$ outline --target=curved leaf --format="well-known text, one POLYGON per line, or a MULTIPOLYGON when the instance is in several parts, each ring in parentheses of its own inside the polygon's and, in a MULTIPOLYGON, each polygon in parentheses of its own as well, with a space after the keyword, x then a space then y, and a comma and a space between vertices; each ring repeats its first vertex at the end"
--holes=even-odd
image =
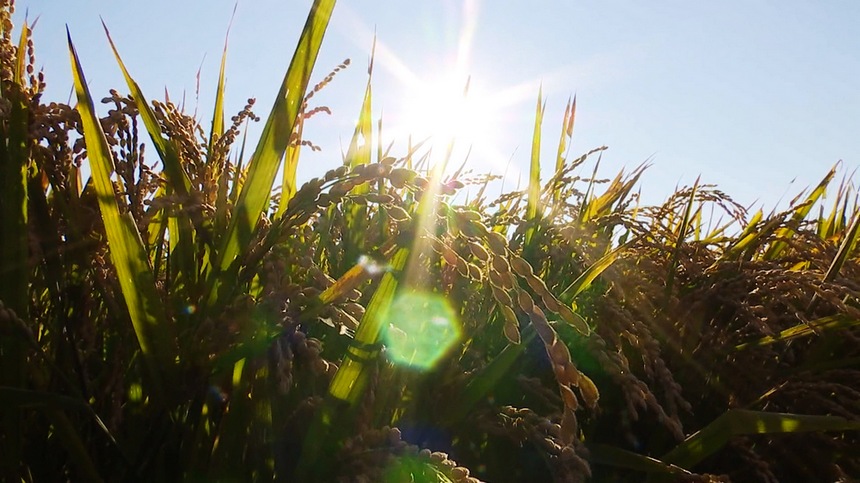
POLYGON ((860 430, 860 421, 852 421, 838 416, 805 415, 733 409, 727 411, 701 430, 691 436, 678 446, 660 459, 665 463, 678 465, 689 470, 705 458, 721 449, 733 436, 751 434, 789 433, 798 432, 833 431, 860 430))
POLYGON ((316 59, 336 1, 332 0, 315 0, 308 17, 292 59, 248 167, 248 173, 241 190, 214 265, 215 271, 220 274, 210 285, 209 304, 216 300, 225 300, 219 292, 230 291, 239 269, 238 262, 243 251, 247 249, 259 219, 266 208, 277 171, 288 147, 316 59))
POLYGON ((165 395, 163 377, 177 358, 176 339, 171 334, 163 304, 156 290, 154 279, 140 234, 130 213, 121 213, 116 200, 111 174, 114 170, 113 161, 106 138, 94 109, 81 66, 70 35, 67 30, 69 51, 71 56, 73 80, 78 100, 77 108, 81 117, 87 148, 87 157, 91 166, 93 182, 108 242, 110 258, 116 270, 133 328, 154 384, 153 391, 158 399, 165 395))

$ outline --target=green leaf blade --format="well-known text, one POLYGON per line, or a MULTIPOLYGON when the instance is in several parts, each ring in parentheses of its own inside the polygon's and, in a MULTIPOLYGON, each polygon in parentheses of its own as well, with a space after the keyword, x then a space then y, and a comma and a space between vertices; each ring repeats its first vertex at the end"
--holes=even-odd
POLYGON ((838 416, 806 415, 733 409, 727 411, 701 430, 693 435, 660 459, 665 463, 675 465, 688 469, 693 467, 705 458, 719 450, 734 436, 749 434, 762 434, 807 432, 860 430, 860 421, 852 421, 838 416))
POLYGON ((276 174, 289 144, 315 62, 336 1, 332 0, 316 0, 312 7, 292 59, 249 165, 246 180, 240 192, 226 233, 216 259, 215 270, 221 273, 218 282, 213 283, 210 292, 209 302, 224 299, 219 294, 239 269, 237 262, 242 251, 246 249, 252 237, 257 223, 267 206, 276 174))
POLYGON ((120 213, 110 175, 114 170, 112 157, 105 136, 95 112, 82 69, 69 33, 68 44, 72 65, 73 80, 78 101, 77 109, 81 116, 94 185, 108 242, 110 259, 116 270, 133 328, 154 384, 153 391, 156 396, 161 398, 165 393, 163 385, 165 375, 175 363, 177 356, 175 345, 176 339, 171 334, 163 304, 156 290, 154 279, 143 243, 131 215, 120 213))

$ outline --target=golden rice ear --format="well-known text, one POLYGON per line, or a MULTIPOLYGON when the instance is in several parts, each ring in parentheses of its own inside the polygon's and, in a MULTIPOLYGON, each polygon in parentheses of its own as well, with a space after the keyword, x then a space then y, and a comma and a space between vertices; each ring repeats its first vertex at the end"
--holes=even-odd
MULTIPOLYGON (((520 330, 517 324, 513 323, 509 320, 505 320, 504 330, 506 338, 513 344, 520 344, 520 330)), ((506 309, 511 310, 507 307, 503 307, 502 310, 506 309)))

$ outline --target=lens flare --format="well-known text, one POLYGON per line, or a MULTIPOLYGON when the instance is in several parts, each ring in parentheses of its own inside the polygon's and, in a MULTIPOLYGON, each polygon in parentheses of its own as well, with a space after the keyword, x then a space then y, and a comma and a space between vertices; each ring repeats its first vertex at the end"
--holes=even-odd
POLYGON ((419 370, 431 369, 461 338, 461 329, 455 312, 444 298, 436 294, 415 292, 409 292, 396 297, 386 312, 382 314, 384 327, 387 327, 386 336, 386 353, 393 362, 419 370))

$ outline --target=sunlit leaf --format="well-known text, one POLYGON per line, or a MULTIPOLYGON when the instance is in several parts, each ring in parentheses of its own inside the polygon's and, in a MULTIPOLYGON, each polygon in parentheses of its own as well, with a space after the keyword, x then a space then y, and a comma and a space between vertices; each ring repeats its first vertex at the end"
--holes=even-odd
POLYGON ((569 303, 590 286, 593 281, 619 258, 630 245, 633 241, 628 241, 627 243, 614 248, 594 263, 580 275, 577 279, 562 291, 558 298, 561 300, 569 303))
MULTIPOLYGON (((106 25, 102 22, 103 28, 115 57, 137 106, 138 110, 155 148, 161 160, 168 183, 169 191, 183 195, 187 195, 191 188, 190 181, 182 166, 175 144, 164 136, 154 111, 141 91, 139 86, 129 73, 111 37, 106 25)), ((182 290, 186 285, 195 283, 197 279, 196 261, 197 257, 194 245, 195 235, 190 220, 186 217, 169 217, 170 245, 176 275, 177 291, 182 290)))
POLYGON ((797 206, 790 221, 791 225, 780 229, 775 234, 777 238, 770 246, 764 255, 764 260, 773 260, 777 258, 788 245, 785 240, 789 239, 794 236, 795 230, 792 226, 796 226, 806 218, 815 203, 819 200, 834 177, 836 170, 836 166, 834 166, 810 194, 803 203, 797 206))
POLYGON ((532 137, 528 192, 527 204, 526 223, 530 225, 526 233, 525 240, 525 245, 529 246, 536 229, 535 223, 540 212, 540 206, 541 202, 540 197, 541 190, 540 175, 540 155, 542 122, 545 109, 545 103, 542 99, 542 87, 538 96, 536 108, 534 129, 532 137))
POLYGON ((685 208, 683 217, 678 227, 668 272, 665 293, 668 298, 671 293, 682 247, 685 241, 691 220, 691 215, 695 200, 699 183, 699 178, 697 178, 692 188, 685 208))
MULTIPOLYGON (((372 100, 372 82, 376 40, 374 37, 370 60, 367 71, 368 77, 361 107, 358 119, 345 159, 345 164, 353 168, 359 165, 371 163, 371 156, 373 139, 372 100)), ((355 188, 352 192, 359 193, 368 192, 368 188, 366 184, 355 188)))
POLYGON ((117 204, 111 174, 114 170, 112 156, 99 120, 95 113, 85 78, 69 33, 68 43, 72 64, 72 72, 84 134, 87 144, 87 155, 109 246, 110 259, 115 268, 133 327, 154 383, 153 392, 157 397, 164 398, 163 376, 169 372, 177 358, 176 340, 171 331, 163 305, 158 295, 143 243, 130 213, 122 214, 117 204))
POLYGON ((249 164, 247 176, 234 207, 228 228, 217 255, 215 269, 219 274, 210 284, 209 307, 217 300, 226 300, 224 291, 231 292, 239 268, 240 254, 247 249, 259 219, 267 206, 276 174, 290 142, 314 65, 335 4, 335 0, 316 0, 313 4, 292 59, 261 135, 260 139, 249 164))
POLYGON ((732 437, 740 435, 757 434, 860 430, 860 421, 851 421, 841 417, 833 416, 791 414, 734 409, 727 411, 701 430, 691 436, 660 459, 665 463, 690 469, 707 457, 723 448, 732 437))
POLYGON ((398 284, 395 272, 403 269, 409 256, 410 248, 400 248, 393 257, 390 264, 392 269, 383 276, 366 309, 354 338, 349 347, 343 363, 339 368, 329 388, 329 394, 340 400, 354 403, 363 390, 366 382, 367 372, 366 364, 375 358, 379 350, 380 337, 383 329, 381 316, 393 299, 398 284))
POLYGON ((147 101, 136 81, 132 78, 123 62, 106 26, 103 21, 102 25, 114 55, 129 88, 132 96, 136 102, 138 110, 155 148, 163 164, 163 168, 172 188, 184 195, 190 191, 190 181, 181 164, 176 148, 172 142, 164 136, 159 123, 152 108, 147 101))
POLYGON ((860 325, 860 320, 842 315, 836 315, 819 318, 808 323, 802 323, 781 331, 774 336, 767 336, 752 342, 741 344, 735 347, 736 350, 742 350, 754 347, 769 345, 802 337, 820 334, 823 332, 851 328, 860 325))

